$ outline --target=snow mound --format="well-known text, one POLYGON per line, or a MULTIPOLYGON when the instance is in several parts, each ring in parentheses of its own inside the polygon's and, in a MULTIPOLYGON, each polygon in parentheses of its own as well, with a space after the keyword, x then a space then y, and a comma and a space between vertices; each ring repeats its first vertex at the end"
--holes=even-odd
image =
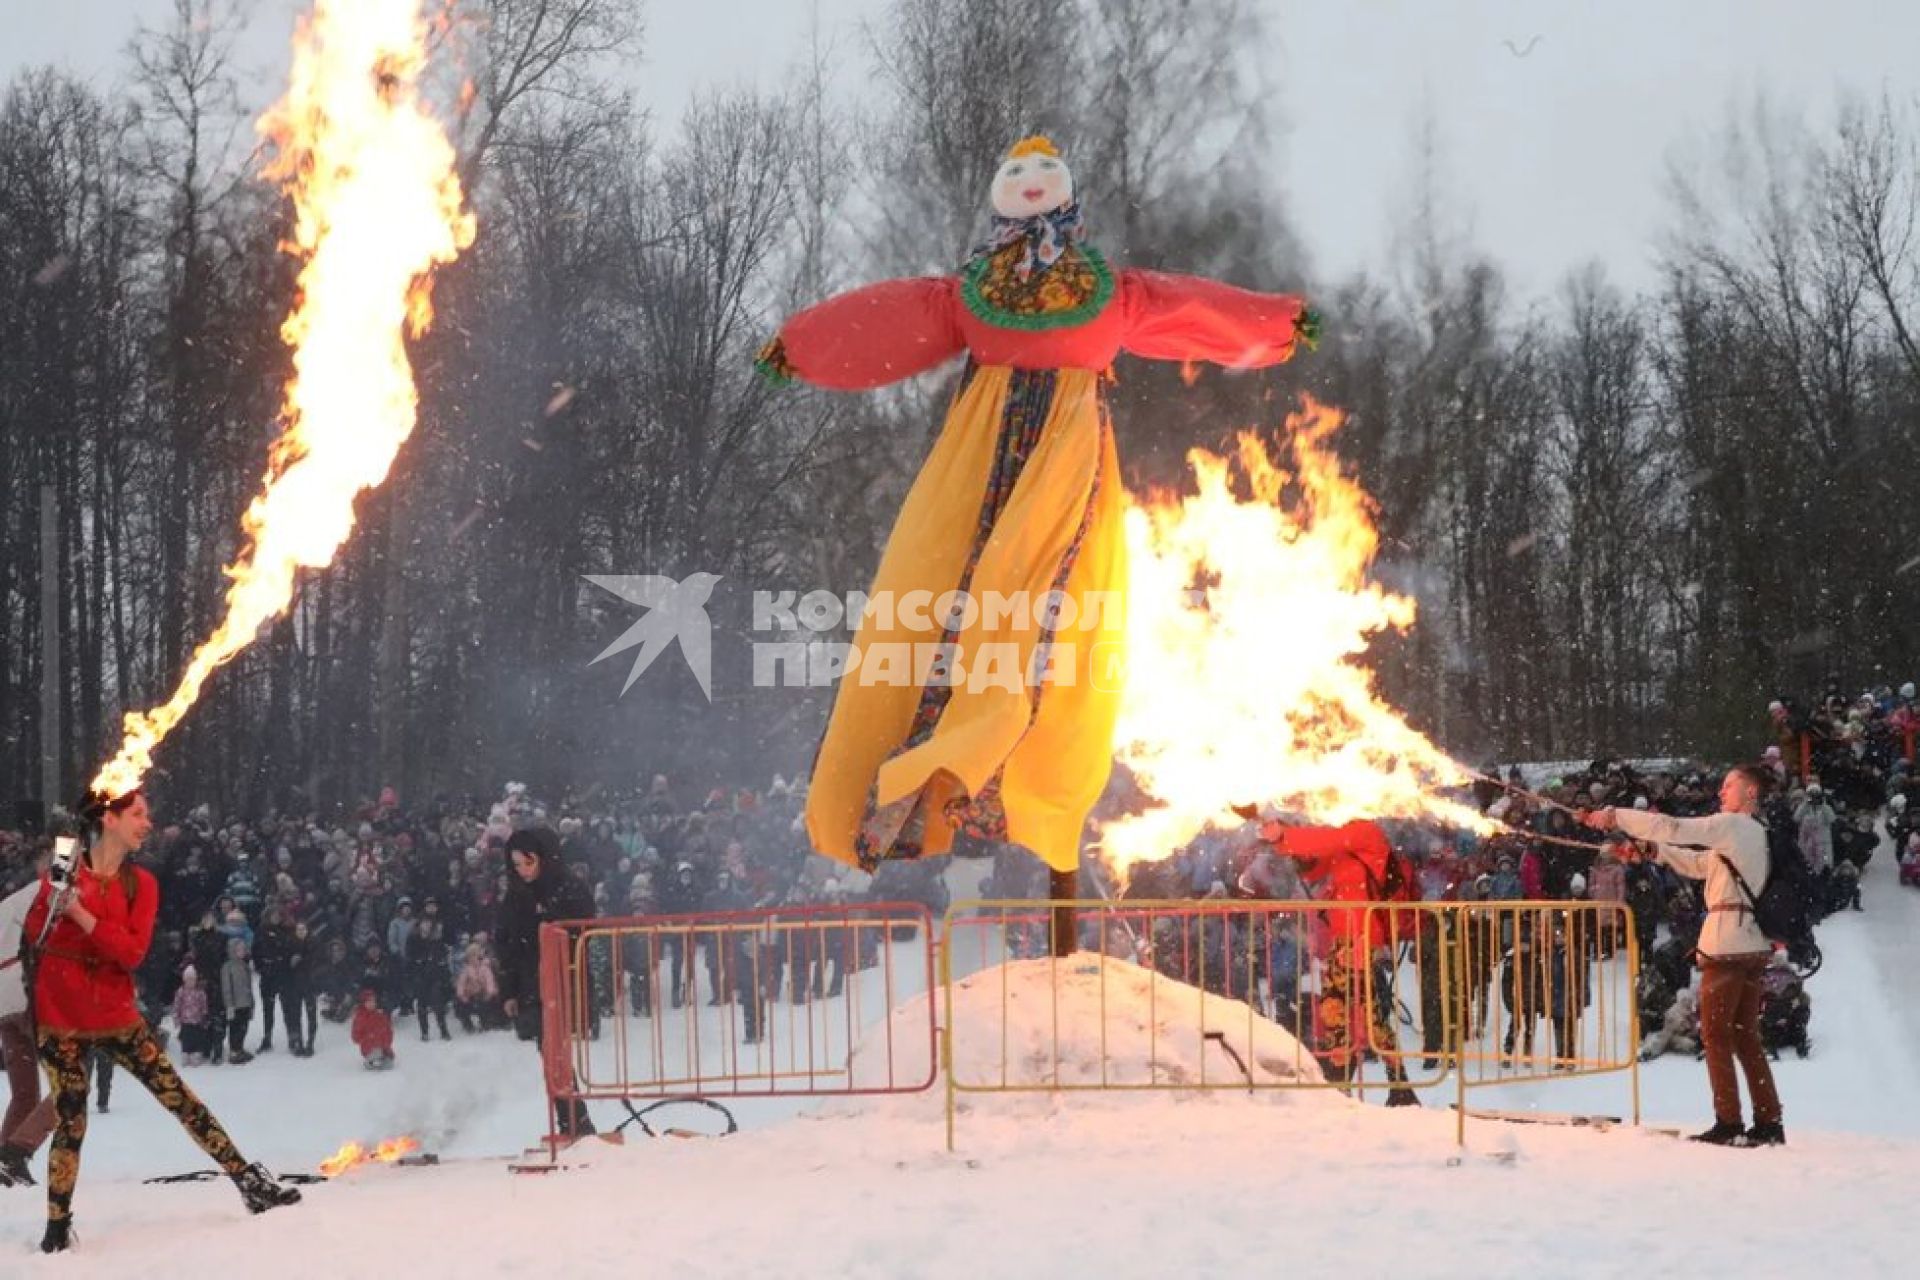
POLYGON ((880 1088, 886 1084, 889 1053, 897 1065, 905 1046, 924 1041, 931 999, 938 1023, 952 1026, 952 1062, 947 1065, 959 1090, 1165 1086, 1225 1088, 1324 1083, 1318 1063, 1298 1039, 1242 1002, 1217 996, 1122 959, 1082 953, 1073 957, 1018 960, 985 968, 954 983, 950 1015, 939 990, 898 1005, 889 1019, 870 1029, 852 1051, 851 1069, 854 1088, 880 1088))

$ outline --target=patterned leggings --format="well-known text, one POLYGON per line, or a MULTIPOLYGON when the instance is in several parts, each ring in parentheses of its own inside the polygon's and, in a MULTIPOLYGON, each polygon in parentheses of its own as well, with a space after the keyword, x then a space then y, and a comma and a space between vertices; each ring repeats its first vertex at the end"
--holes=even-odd
POLYGON ((43 1034, 39 1051, 51 1083, 57 1119, 50 1150, 48 1172, 48 1218, 55 1221, 70 1218, 72 1196, 79 1173, 81 1147, 87 1131, 90 1058, 97 1052, 109 1057, 142 1084, 164 1108, 173 1114, 203 1151, 230 1175, 242 1172, 248 1165, 218 1121, 182 1080, 146 1024, 107 1036, 82 1039, 43 1034))
POLYGON ((1362 1060, 1369 1055, 1383 1057, 1390 1082, 1403 1083, 1406 1079, 1389 1013, 1391 995, 1386 989, 1384 970, 1376 979, 1370 1003, 1366 996, 1368 950, 1365 940, 1339 936, 1334 942, 1322 972, 1321 989, 1317 1007, 1317 1053, 1330 1080, 1349 1081, 1359 1077, 1362 1060))

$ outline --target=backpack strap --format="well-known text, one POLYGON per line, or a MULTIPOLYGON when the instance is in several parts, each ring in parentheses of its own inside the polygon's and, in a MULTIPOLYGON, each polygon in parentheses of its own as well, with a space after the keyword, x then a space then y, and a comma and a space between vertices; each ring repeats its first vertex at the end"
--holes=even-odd
POLYGON ((1743 907, 1738 905, 1712 906, 1708 908, 1709 912, 1723 910, 1743 911, 1751 915, 1757 915, 1757 897, 1735 865, 1723 854, 1716 854, 1717 858, 1733 877, 1740 891, 1747 901, 1747 905, 1743 907))

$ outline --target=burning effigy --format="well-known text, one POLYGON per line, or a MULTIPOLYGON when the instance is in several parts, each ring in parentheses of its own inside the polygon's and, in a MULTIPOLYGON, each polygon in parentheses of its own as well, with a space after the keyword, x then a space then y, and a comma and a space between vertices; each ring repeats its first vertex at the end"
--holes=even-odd
POLYGON ((805 819, 815 849, 871 871, 884 861, 945 853, 957 832, 1024 845, 1059 873, 1077 865, 1084 823, 1108 781, 1119 692, 1106 667, 1125 642, 1121 617, 1142 602, 1129 599, 1125 504, 1109 406, 1110 368, 1118 355, 1251 369, 1275 366, 1316 342, 1317 322, 1300 297, 1248 291, 1194 276, 1110 267, 1088 236, 1071 169, 1053 141, 1036 135, 1013 144, 998 164, 989 192, 993 215, 987 236, 953 275, 884 281, 821 302, 790 318, 759 355, 762 374, 840 390, 880 388, 964 355, 968 358, 940 434, 900 512, 877 572, 813 771, 805 819), (931 613, 912 606, 919 597, 937 602, 931 613))

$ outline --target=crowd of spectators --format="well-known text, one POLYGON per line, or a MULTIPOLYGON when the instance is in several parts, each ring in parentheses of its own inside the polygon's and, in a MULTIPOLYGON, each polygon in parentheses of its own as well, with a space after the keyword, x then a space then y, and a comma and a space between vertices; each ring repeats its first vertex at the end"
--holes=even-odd
MULTIPOLYGON (((872 878, 811 854, 801 818, 805 786, 776 776, 765 789, 714 789, 688 804, 664 775, 639 792, 541 800, 514 783, 493 803, 443 798, 409 809, 390 789, 343 821, 323 822, 315 815, 220 816, 202 804, 160 828, 140 857, 161 882, 161 917, 139 980, 140 999, 155 1026, 170 1014, 186 1064, 244 1064, 282 1039, 289 1053, 309 1057, 325 1025, 362 1027, 366 1008, 413 1023, 421 1039, 507 1028, 493 937, 508 883, 507 837, 518 827, 551 826, 568 873, 587 887, 598 916, 666 915, 812 904, 918 900, 937 914, 947 907, 946 858, 887 864, 872 878)), ((1495 826, 1493 834, 1384 822, 1426 900, 1541 901, 1593 899, 1630 905, 1643 961, 1639 1005, 1648 1053, 1698 1049, 1691 955, 1705 915, 1695 885, 1585 828, 1579 815, 1599 807, 1630 807, 1684 817, 1713 812, 1720 772, 1700 763, 1607 758, 1532 779, 1518 766, 1488 766, 1472 798, 1495 826)), ((1907 883, 1920 884, 1920 778, 1910 765, 1917 716, 1912 685, 1845 698, 1835 683, 1818 701, 1774 700, 1763 758, 1779 782, 1766 819, 1790 834, 1820 895, 1815 915, 1863 907, 1858 878, 1886 828, 1907 883)), ((1251 825, 1209 833, 1117 886, 1096 859, 1082 867, 1082 897, 1225 899, 1311 897, 1288 860, 1266 857, 1251 825)), ((1207 924, 1138 942, 1141 959, 1231 995, 1234 972, 1309 974, 1314 940, 1269 927, 1256 965, 1241 965, 1253 939, 1207 924)), ((740 999, 719 980, 715 957, 675 957, 671 979, 630 973, 634 1007, 699 998, 703 966, 711 1002, 740 999)), ((1769 984, 1769 1046, 1808 1052, 1811 1005, 1802 977, 1783 965, 1769 984)), ((1046 898, 1046 869, 1023 849, 991 845, 992 868, 979 887, 982 898, 1046 898)), ((47 841, 0 830, 0 888, 25 881, 47 841)), ((1296 984, 1262 980, 1255 995, 1290 1022, 1300 1007, 1296 984)), ((594 956, 594 1017, 613 1013, 613 956, 594 956)), ((1038 954, 1047 946, 1044 923, 1007 928, 1010 954, 1038 954)), ((391 1021, 380 1048, 392 1060, 391 1021)))
MULTIPOLYGON (((186 1063, 243 1065, 280 1044, 297 1056, 310 1056, 329 1024, 359 1039, 369 1024, 363 1007, 416 1027, 421 1040, 507 1028, 494 935, 508 887, 507 837, 518 827, 549 826, 557 833, 566 871, 586 885, 599 916, 678 914, 797 904, 911 899, 945 909, 944 858, 889 867, 874 878, 811 855, 801 821, 804 789, 777 776, 765 789, 710 789, 695 803, 684 802, 664 775, 633 795, 539 799, 516 783, 493 803, 441 798, 414 810, 389 790, 345 820, 325 824, 315 815, 224 816, 201 804, 158 828, 139 858, 161 884, 161 906, 152 947, 137 976, 140 1000, 154 1026, 170 1015, 186 1063)), ((0 884, 23 884, 43 861, 48 839, 0 830, 0 884)), ((595 1016, 611 1012, 610 957, 600 957, 594 972, 595 1016)), ((693 972, 671 998, 697 994, 699 966, 693 972)))

